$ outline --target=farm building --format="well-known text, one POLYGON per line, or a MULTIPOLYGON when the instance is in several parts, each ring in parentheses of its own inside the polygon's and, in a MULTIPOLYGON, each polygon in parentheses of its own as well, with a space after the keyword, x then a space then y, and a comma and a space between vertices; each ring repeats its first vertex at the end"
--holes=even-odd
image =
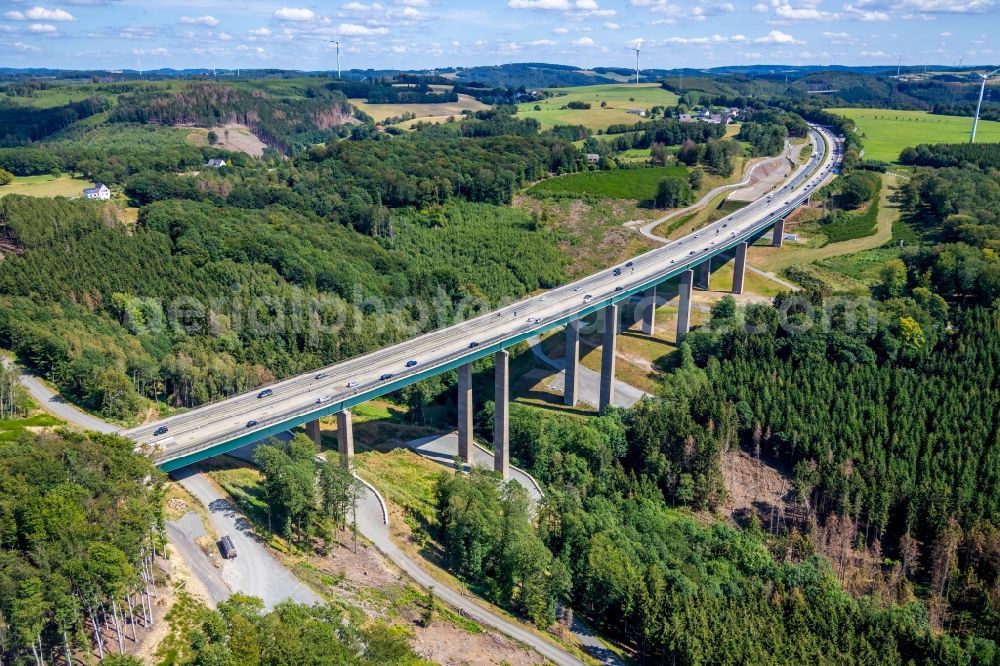
POLYGON ((214 158, 209 160, 206 166, 214 168, 221 168, 227 166, 226 160, 219 158, 214 158))

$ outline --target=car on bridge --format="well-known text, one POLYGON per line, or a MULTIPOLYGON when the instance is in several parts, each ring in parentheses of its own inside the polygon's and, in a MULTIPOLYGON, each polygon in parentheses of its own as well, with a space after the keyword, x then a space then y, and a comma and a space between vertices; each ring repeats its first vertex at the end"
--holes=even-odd
POLYGON ((154 430, 153 435, 154 436, 160 436, 167 433, 168 431, 168 427, 164 425, 162 425, 154 430))
POLYGON ((329 376, 329 372, 321 372, 316 375, 314 379, 316 380, 320 380, 325 378, 329 376))
POLYGON ((386 374, 382 374, 379 378, 380 381, 385 381, 392 378, 394 374, 390 373, 384 373, 386 374))
POLYGON ((347 388, 353 388, 358 386, 359 382, 357 381, 349 381, 346 385, 347 388))
POLYGON ((330 401, 333 397, 329 395, 324 395, 326 396, 321 396, 317 398, 316 403, 317 404, 323 404, 330 401))
POLYGON ((408 360, 405 365, 405 367, 410 368, 411 368, 417 365, 419 363, 415 360, 408 360))
POLYGON ((246 428, 249 428, 256 427, 259 423, 256 419, 250 419, 246 424, 246 428))
POLYGON ((469 343, 468 348, 473 349, 471 348, 475 348, 479 346, 479 342, 474 341, 469 343))
POLYGON ((257 394, 257 398, 260 399, 268 397, 274 394, 272 389, 264 389, 257 394))

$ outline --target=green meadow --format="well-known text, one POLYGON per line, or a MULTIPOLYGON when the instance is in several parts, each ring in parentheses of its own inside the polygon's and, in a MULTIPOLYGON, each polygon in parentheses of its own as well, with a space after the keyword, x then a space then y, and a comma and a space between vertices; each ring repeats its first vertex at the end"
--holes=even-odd
MULTIPOLYGON (((828 111, 852 119, 863 137, 862 141, 867 159, 896 162, 903 148, 923 144, 968 142, 972 119, 968 117, 935 115, 920 111, 902 111, 887 109, 833 108, 828 111)), ((1000 122, 980 121, 977 136, 977 142, 1000 142, 1000 122)))

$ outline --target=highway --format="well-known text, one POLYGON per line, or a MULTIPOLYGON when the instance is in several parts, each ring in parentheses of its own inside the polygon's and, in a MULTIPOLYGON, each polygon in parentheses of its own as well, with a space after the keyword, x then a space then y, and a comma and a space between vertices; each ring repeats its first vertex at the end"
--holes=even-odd
POLYGON ((302 423, 346 409, 429 376, 443 372, 599 310, 612 303, 628 302, 630 296, 690 269, 744 241, 753 241, 799 205, 837 165, 840 152, 826 149, 840 144, 827 129, 813 126, 810 137, 814 148, 812 159, 795 170, 783 187, 723 218, 661 248, 641 254, 615 271, 611 268, 488 313, 334 365, 272 384, 269 397, 257 397, 261 388, 123 432, 125 436, 151 448, 157 464, 168 471, 265 437, 302 423), (169 429, 165 434, 153 435, 162 425, 169 429))

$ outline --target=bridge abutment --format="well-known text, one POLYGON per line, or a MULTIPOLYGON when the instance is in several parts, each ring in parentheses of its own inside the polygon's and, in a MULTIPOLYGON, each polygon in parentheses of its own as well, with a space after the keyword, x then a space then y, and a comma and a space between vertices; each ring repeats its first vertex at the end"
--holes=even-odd
POLYGON ((472 364, 468 363, 458 368, 458 398, 457 402, 458 420, 458 438, 459 456, 466 465, 471 465, 473 461, 473 409, 472 364))
POLYGON ((503 479, 509 479, 509 353, 505 350, 501 350, 495 353, 495 387, 493 444, 494 450, 494 470, 500 473, 503 479))
POLYGON ((567 323, 565 330, 566 341, 564 363, 565 368, 564 387, 564 404, 568 406, 576 406, 578 391, 578 373, 580 357, 579 348, 579 335, 580 319, 567 323))
POLYGON ((748 247, 748 243, 744 242, 736 246, 734 264, 732 294, 742 294, 744 289, 746 262, 748 247))
POLYGON ((615 364, 617 332, 617 324, 619 317, 617 304, 612 304, 605 307, 604 312, 604 325, 602 349, 602 356, 599 403, 599 411, 603 411, 607 407, 612 404, 614 396, 614 386, 615 364))
POLYGON ((354 454, 354 445, 352 415, 351 411, 345 409, 337 414, 337 428, 338 450, 340 457, 342 466, 349 468, 354 454))
POLYGON ((690 315, 692 291, 694 276, 694 270, 688 270, 680 275, 680 282, 678 287, 679 297, 679 302, 677 326, 676 343, 679 344, 690 329, 690 315))

